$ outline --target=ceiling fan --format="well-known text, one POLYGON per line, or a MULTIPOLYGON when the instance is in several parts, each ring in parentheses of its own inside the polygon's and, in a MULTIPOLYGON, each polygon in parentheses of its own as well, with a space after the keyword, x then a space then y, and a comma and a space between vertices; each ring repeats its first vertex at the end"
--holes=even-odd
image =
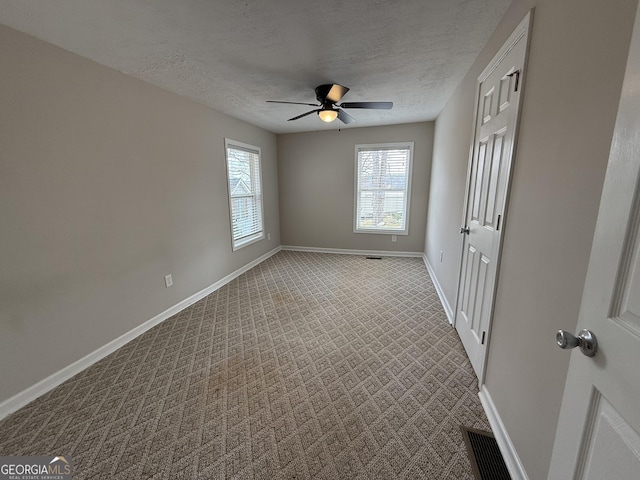
POLYGON ((368 109, 390 109, 394 106, 392 102, 348 102, 338 103, 350 89, 338 84, 323 84, 315 88, 316 98, 320 104, 280 101, 266 101, 269 103, 275 103, 305 105, 320 107, 287 120, 293 121, 314 113, 317 113, 321 120, 328 123, 333 121, 337 118, 345 124, 352 123, 355 119, 345 112, 343 109, 355 108, 368 109))

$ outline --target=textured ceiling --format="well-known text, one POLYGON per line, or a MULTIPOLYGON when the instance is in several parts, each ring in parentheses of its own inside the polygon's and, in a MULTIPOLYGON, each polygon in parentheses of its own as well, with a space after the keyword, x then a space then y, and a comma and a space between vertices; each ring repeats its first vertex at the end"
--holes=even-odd
POLYGON ((0 0, 0 22, 81 55, 276 133, 336 129, 338 122, 323 124, 314 114, 290 123, 287 119, 311 109, 301 105, 270 105, 266 99, 315 103, 314 87, 323 83, 339 83, 352 89, 343 101, 393 101, 395 107, 390 111, 348 110, 357 121, 344 128, 434 120, 491 34, 512 0, 327 0, 323 1, 287 0, 0 0))

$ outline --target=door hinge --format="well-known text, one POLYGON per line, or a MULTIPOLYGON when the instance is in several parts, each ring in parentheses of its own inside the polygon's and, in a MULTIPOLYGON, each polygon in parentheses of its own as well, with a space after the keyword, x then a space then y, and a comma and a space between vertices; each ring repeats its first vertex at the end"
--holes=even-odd
POLYGON ((520 74, 520 70, 517 70, 507 75, 509 77, 511 77, 515 76, 515 81, 514 92, 518 92, 519 86, 520 74))
POLYGON ((499 231, 500 227, 501 217, 501 215, 498 215, 498 218, 496 224, 496 231, 499 231))
POLYGON ((486 331, 483 331, 482 334, 481 345, 484 345, 485 341, 486 331))

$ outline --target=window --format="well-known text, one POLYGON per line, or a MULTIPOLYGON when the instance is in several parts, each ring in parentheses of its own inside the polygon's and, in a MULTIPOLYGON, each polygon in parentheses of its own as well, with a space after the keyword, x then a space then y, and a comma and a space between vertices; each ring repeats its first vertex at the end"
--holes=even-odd
POLYGON ((396 144, 356 145, 356 171, 354 232, 359 233, 398 234, 403 235, 408 234, 409 201, 413 142, 396 144))
POLYGON ((260 148, 234 141, 229 139, 225 139, 227 171, 232 240, 233 251, 264 238, 263 221, 263 208, 261 188, 260 157, 261 153, 260 148))

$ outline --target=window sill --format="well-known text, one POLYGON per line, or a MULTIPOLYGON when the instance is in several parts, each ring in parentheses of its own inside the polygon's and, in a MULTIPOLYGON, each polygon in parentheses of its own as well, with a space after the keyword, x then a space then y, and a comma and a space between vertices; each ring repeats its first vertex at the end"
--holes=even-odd
POLYGON ((392 235, 405 236, 409 235, 408 230, 390 230, 368 229, 370 230, 362 229, 354 229, 354 233, 369 234, 392 235))
POLYGON ((257 242, 265 238, 264 232, 260 232, 253 235, 242 239, 236 242, 233 242, 232 247, 232 251, 236 251, 247 246, 257 242))

